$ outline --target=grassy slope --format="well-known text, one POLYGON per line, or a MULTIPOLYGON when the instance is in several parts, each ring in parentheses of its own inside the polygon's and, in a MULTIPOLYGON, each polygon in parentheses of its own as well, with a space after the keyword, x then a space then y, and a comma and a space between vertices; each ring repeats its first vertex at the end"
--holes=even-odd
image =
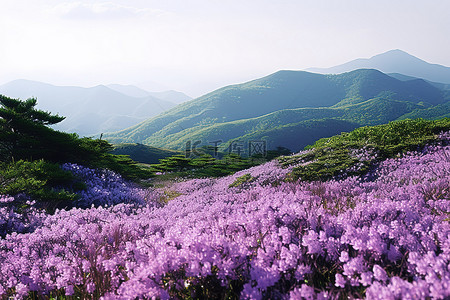
POLYGON ((450 117, 450 101, 447 102, 442 104, 427 108, 420 109, 420 108, 414 110, 401 116, 399 119, 404 119, 411 118, 409 119, 420 118, 424 118, 432 120, 441 119, 441 118, 450 117))
MULTIPOLYGON (((213 124, 204 124, 164 136, 162 132, 158 139, 150 138, 144 141, 159 147, 165 147, 177 149, 181 149, 188 140, 195 141, 200 140, 207 145, 207 141, 221 140, 225 142, 232 140, 265 139, 269 142, 269 148, 274 150, 276 146, 283 146, 297 152, 313 141, 309 138, 307 143, 295 143, 289 142, 313 135, 315 139, 332 135, 364 125, 376 125, 395 120, 406 113, 427 107, 412 102, 392 100, 386 97, 380 97, 351 105, 329 108, 305 108, 281 110, 260 117, 213 124), (331 121, 328 121, 330 131, 322 130, 326 122, 322 119, 335 119, 345 121, 350 125, 333 127, 331 121), (305 121, 321 120, 321 122, 314 123, 308 122, 320 126, 313 131, 322 135, 315 135, 309 134, 313 128, 309 125, 305 126, 305 121)), ((333 124, 344 124, 335 121, 333 124)))
POLYGON ((333 119, 314 119, 273 127, 263 131, 256 131, 242 136, 237 139, 244 141, 259 140, 263 140, 267 141, 267 149, 275 149, 278 147, 285 147, 293 151, 297 151, 298 149, 302 149, 306 146, 321 138, 331 136, 352 130, 358 127, 358 124, 346 121, 333 119))

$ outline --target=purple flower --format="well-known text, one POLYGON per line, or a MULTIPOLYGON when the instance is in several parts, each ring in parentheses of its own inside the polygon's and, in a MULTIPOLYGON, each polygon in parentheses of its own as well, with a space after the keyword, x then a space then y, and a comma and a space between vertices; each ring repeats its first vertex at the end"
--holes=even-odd
POLYGON ((373 273, 369 271, 370 272, 365 272, 361 274, 361 279, 360 281, 363 286, 370 286, 372 283, 373 273))
POLYGON ((373 267, 373 270, 374 278, 379 281, 386 281, 388 278, 386 271, 380 266, 377 264, 376 263, 373 267))
POLYGON ((344 262, 344 263, 348 261, 349 259, 349 255, 347 251, 342 251, 340 257, 339 256, 339 261, 344 262))
POLYGON ((289 295, 290 299, 303 299, 312 300, 316 298, 316 294, 313 287, 311 287, 305 284, 302 284, 300 288, 296 288, 292 291, 291 291, 289 295))
POLYGON ((337 273, 335 276, 335 286, 339 287, 344 288, 346 284, 346 280, 345 279, 341 274, 337 273))

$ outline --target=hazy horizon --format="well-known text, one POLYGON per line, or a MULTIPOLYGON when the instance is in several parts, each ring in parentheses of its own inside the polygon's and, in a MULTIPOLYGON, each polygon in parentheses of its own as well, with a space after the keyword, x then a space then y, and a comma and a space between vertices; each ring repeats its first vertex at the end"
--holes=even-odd
POLYGON ((370 3, 356 0, 332 1, 244 1, 173 1, 115 0, 109 1, 3 0, 0 6, 0 37, 2 41, 0 48, 0 85, 16 79, 36 80, 56 85, 72 85, 88 87, 101 84, 152 85, 161 89, 174 89, 196 97, 220 87, 253 79, 284 69, 303 70, 312 67, 331 67, 358 58, 367 58, 394 49, 400 49, 431 63, 450 66, 450 20, 446 17, 450 7, 449 1, 379 1, 370 3))

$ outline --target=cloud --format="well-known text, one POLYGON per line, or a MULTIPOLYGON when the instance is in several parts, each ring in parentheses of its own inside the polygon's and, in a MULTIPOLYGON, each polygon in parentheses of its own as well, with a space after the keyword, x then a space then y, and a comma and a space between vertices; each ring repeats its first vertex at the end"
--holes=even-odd
POLYGON ((117 4, 112 2, 89 3, 75 2, 66 2, 57 5, 49 10, 53 13, 67 19, 90 20, 109 19, 113 20, 130 18, 142 16, 158 16, 164 14, 165 12, 159 9, 143 8, 139 8, 117 4))

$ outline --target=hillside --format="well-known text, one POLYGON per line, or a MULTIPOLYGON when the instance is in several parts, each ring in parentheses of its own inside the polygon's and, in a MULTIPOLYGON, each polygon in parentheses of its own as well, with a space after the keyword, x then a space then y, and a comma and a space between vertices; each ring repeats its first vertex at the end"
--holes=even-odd
POLYGON ((421 118, 425 118, 431 120, 442 119, 440 118, 450 117, 450 102, 446 102, 446 103, 434 106, 429 108, 415 109, 412 111, 408 113, 403 115, 399 118, 397 119, 401 120, 409 118, 410 119, 421 118))
POLYGON ((138 162, 151 164, 155 164, 159 163, 159 160, 173 155, 180 154, 180 152, 152 147, 150 146, 139 144, 118 144, 113 146, 115 147, 110 152, 111 154, 120 155, 126 155, 130 157, 134 161, 138 162))
POLYGON ((66 117, 64 121, 54 127, 56 129, 68 132, 75 132, 82 136, 96 135, 105 132, 117 131, 134 125, 175 106, 174 103, 149 95, 141 97, 135 97, 129 96, 102 85, 89 88, 85 88, 72 86, 56 86, 39 82, 24 80, 16 80, 0 86, 0 93, 10 97, 24 99, 32 97, 36 97, 38 101, 38 108, 44 110, 53 112, 66 117))
MULTIPOLYGON (((225 143, 231 140, 253 138, 269 138, 268 143, 274 149, 278 146, 288 147, 289 144, 295 152, 307 144, 300 142, 281 144, 289 140, 298 140, 298 136, 306 136, 306 132, 298 132, 291 129, 308 130, 299 123, 310 120, 338 119, 354 125, 341 128, 353 128, 357 126, 382 124, 396 119, 415 110, 418 117, 423 109, 430 109, 438 105, 444 105, 450 98, 445 91, 421 79, 402 81, 372 69, 363 69, 337 75, 326 75, 310 73, 302 71, 280 71, 260 79, 237 85, 228 86, 178 106, 146 121, 122 131, 105 135, 108 140, 115 143, 131 142, 176 149, 182 149, 188 140, 199 140, 206 144, 211 141, 221 140, 225 143), (284 138, 272 139, 276 134, 284 138)), ((339 126, 329 132, 316 130, 325 134, 314 138, 334 135, 341 127, 339 126)), ((322 125, 329 121, 321 121, 322 125)))

